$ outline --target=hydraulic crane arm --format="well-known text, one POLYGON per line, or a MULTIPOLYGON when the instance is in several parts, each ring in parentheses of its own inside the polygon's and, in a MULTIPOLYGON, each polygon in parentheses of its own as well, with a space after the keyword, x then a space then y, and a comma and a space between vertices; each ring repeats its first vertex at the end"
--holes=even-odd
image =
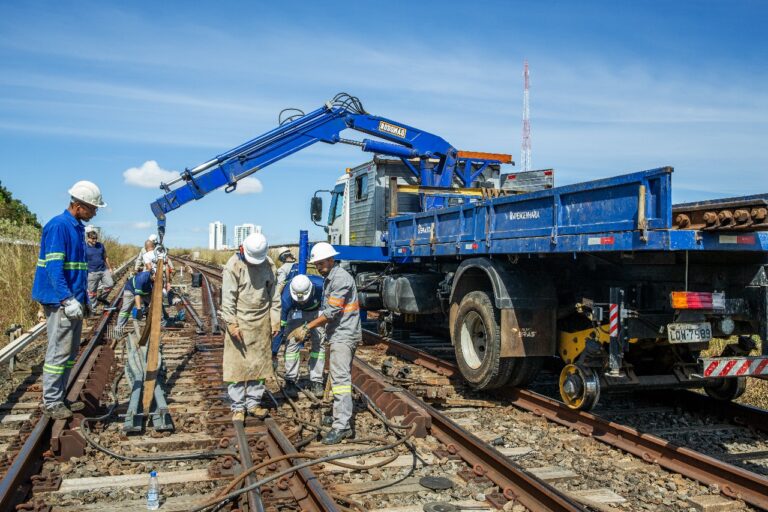
MULTIPOLYGON (((161 235, 164 230, 166 214, 221 187, 230 192, 236 188, 238 181, 279 160, 318 142, 331 144, 344 143, 359 146, 365 151, 401 158, 424 186, 451 187, 456 176, 463 186, 467 186, 478 177, 489 163, 512 163, 509 155, 459 152, 441 137, 385 118, 368 114, 357 98, 341 93, 322 107, 310 113, 294 115, 275 129, 220 155, 192 169, 186 169, 176 180, 161 184, 164 194, 150 206, 156 217, 161 235), (346 129, 351 129, 389 141, 366 139, 356 141, 341 138, 340 133, 346 129), (409 160, 419 158, 418 170, 409 160), (431 164, 428 159, 438 159, 438 164, 431 164)), ((440 198, 430 198, 434 207, 440 198)))

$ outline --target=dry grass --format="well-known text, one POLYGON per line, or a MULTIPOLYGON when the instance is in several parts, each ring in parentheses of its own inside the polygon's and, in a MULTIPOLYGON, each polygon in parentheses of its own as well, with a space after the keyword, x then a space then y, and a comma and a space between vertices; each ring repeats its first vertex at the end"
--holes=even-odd
MULTIPOLYGON (((40 246, 22 245, 0 243, 0 295, 3 299, 3 306, 0 310, 0 344, 4 344, 7 340, 4 334, 5 330, 12 324, 20 324, 25 330, 37 323, 37 317, 40 305, 31 299, 31 292, 40 246)), ((104 241, 109 259, 115 268, 127 259, 135 256, 138 252, 138 247, 119 243, 116 238, 106 237, 104 241)))
MULTIPOLYGON (((192 249, 169 249, 171 255, 177 256, 198 254, 197 259, 204 262, 215 264, 223 266, 229 259, 233 255, 235 251, 230 249, 217 251, 199 248, 192 249)), ((269 248, 269 256, 278 268, 280 265, 277 256, 277 248, 269 248)), ((317 274, 313 265, 308 265, 308 274, 317 274)), ((298 259, 298 247, 291 247, 292 254, 298 259)))
MULTIPOLYGON (((0 327, 3 332, 12 324, 21 324, 25 330, 37 323, 37 312, 40 306, 31 299, 31 292, 37 261, 39 248, 34 246, 0 243, 0 295, 3 299, 3 306, 0 310, 0 327)), ((7 341, 3 333, 2 338, 7 341)))

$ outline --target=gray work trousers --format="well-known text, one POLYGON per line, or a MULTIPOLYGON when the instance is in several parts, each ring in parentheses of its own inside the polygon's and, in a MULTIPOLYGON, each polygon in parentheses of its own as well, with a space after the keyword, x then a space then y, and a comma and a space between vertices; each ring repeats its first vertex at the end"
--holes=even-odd
MULTIPOLYGON (((320 327, 310 331, 310 340, 311 346, 309 358, 310 382, 322 383, 325 360, 326 344, 324 338, 324 329, 320 327)), ((298 381, 301 361, 301 355, 300 351, 304 343, 291 338, 287 340, 285 352, 285 380, 294 382, 298 381)), ((288 321, 284 332, 289 333, 301 325, 312 321, 318 316, 319 310, 309 311, 295 310, 290 312, 288 321)))
POLYGON ((231 411, 241 411, 244 409, 251 409, 256 407, 260 407, 265 390, 264 379, 242 382, 229 382, 227 391, 232 402, 231 407, 231 411))
POLYGON ((331 339, 330 344, 330 376, 332 381, 333 405, 333 422, 332 427, 338 430, 342 430, 350 428, 350 422, 353 412, 353 406, 351 376, 351 370, 352 362, 356 348, 356 344, 352 344, 348 342, 335 342, 331 339))
POLYGON ((110 270, 104 270, 106 271, 88 272, 88 292, 91 299, 95 298, 100 290, 105 291, 109 291, 114 286, 114 282, 110 270))
POLYGON ((43 371, 43 405, 47 408, 64 401, 67 383, 71 370, 74 366, 81 340, 82 320, 70 320, 64 313, 64 307, 45 305, 44 310, 47 321, 47 336, 48 340, 43 371))
MULTIPOLYGON (((125 290, 123 294, 121 306, 116 324, 117 330, 122 330, 125 325, 131 317, 132 310, 135 305, 135 294, 129 290, 125 290)), ((142 304, 145 305, 149 303, 149 296, 142 296, 142 304)))

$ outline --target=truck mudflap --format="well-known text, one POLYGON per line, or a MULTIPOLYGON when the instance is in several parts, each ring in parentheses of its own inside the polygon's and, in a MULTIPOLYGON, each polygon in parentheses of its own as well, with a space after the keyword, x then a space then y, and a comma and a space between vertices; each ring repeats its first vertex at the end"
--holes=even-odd
POLYGON ((704 358, 699 359, 700 374, 697 376, 706 379, 737 377, 744 377, 749 376, 763 378, 768 378, 768 356, 753 356, 751 357, 726 357, 704 358))

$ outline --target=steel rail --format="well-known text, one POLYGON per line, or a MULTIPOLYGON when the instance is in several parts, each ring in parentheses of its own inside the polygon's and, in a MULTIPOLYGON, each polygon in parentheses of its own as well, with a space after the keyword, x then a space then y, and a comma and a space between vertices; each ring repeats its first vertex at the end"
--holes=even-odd
POLYGON ((389 386, 384 376, 358 357, 353 360, 353 383, 362 390, 389 416, 407 416, 403 422, 406 426, 414 422, 419 423, 419 429, 425 427, 428 432, 472 467, 475 475, 486 477, 501 489, 504 501, 515 500, 532 510, 541 511, 581 511, 586 509, 571 498, 540 479, 530 474, 495 449, 455 423, 416 396, 405 390, 389 386), (416 418, 419 413, 427 414, 427 418, 416 418))
MULTIPOLYGON (((235 421, 233 425, 235 433, 236 442, 240 456, 241 467, 243 472, 249 470, 253 465, 250 448, 243 423, 242 421, 235 421)), ((264 512, 264 506, 259 489, 252 489, 247 494, 249 510, 253 510, 257 512, 264 512)), ((247 485, 251 485, 256 482, 255 476, 252 474, 246 477, 247 485)))
POLYGON ((212 291, 212 286, 205 275, 206 274, 202 274, 202 285, 204 296, 204 300, 207 304, 210 318, 210 330, 212 335, 216 335, 221 333, 220 327, 213 294, 212 291))
POLYGON ((182 294, 180 294, 181 296, 182 303, 189 314, 197 326, 198 334, 201 334, 205 332, 205 325, 203 321, 200 317, 198 313, 194 308, 187 298, 182 294))
MULTIPOLYGON (((29 479, 42 468, 43 459, 42 454, 45 449, 44 441, 49 439, 54 421, 45 415, 41 416, 0 482, 0 510, 13 510, 15 506, 23 502, 29 491, 30 486, 29 479)), ((79 381, 81 383, 86 380, 79 375, 85 367, 90 366, 89 361, 94 353, 96 346, 100 345, 110 318, 117 312, 116 306, 122 298, 122 288, 111 303, 111 310, 102 314, 102 318, 93 332, 92 336, 71 372, 67 387, 67 397, 70 393, 79 381)), ((119 267, 115 274, 120 275, 133 260, 129 260, 119 267)))
MULTIPOLYGON (((341 512, 334 499, 328 494, 313 472, 308 468, 301 468, 295 474, 302 484, 292 486, 292 492, 297 500, 302 510, 312 510, 332 512, 341 512)), ((285 436, 273 418, 266 418, 264 422, 270 436, 281 453, 269 454, 272 455, 283 455, 298 454, 292 443, 285 436)))
MULTIPOLYGON (((515 388, 495 393, 511 400, 512 404, 556 423, 576 430, 580 433, 639 457, 650 463, 655 463, 666 469, 708 485, 717 485, 724 495, 741 500, 763 509, 768 509, 768 479, 756 474, 688 448, 678 446, 658 437, 617 423, 611 422, 587 412, 571 410, 562 403, 529 390, 515 388)), ((395 353, 402 349, 402 343, 391 344, 390 340, 370 331, 363 331, 370 344, 384 344, 395 353)), ((459 369, 452 363, 443 360, 442 365, 447 368, 459 369)), ((409 346, 404 353, 412 356, 418 349, 409 346)))

